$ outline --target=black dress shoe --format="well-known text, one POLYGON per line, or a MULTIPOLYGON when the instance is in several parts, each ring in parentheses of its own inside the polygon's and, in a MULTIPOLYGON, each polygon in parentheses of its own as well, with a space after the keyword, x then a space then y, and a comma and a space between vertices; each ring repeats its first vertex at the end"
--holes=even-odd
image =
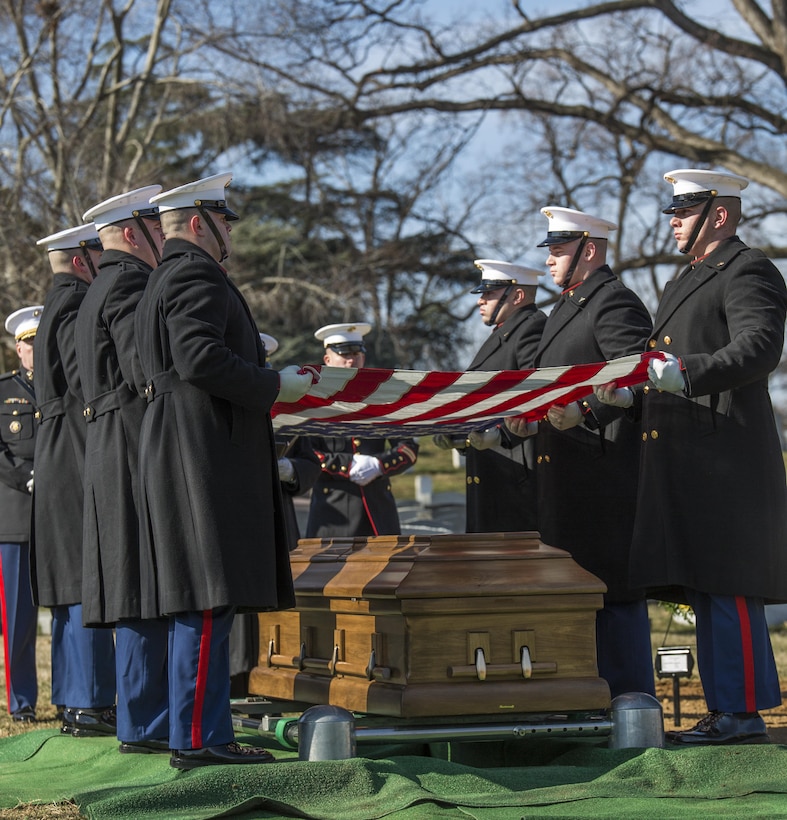
POLYGON ((167 753, 171 751, 168 740, 151 739, 146 740, 121 742, 118 749, 120 753, 129 754, 144 754, 167 753))
POLYGON ((170 760, 170 766, 179 769, 190 769, 202 766, 232 764, 250 764, 269 763, 275 760, 272 754, 261 747, 240 746, 236 741, 223 745, 191 750, 173 750, 170 760))
POLYGON ((77 709, 74 718, 74 725, 71 734, 75 737, 116 735, 116 711, 114 706, 106 709, 77 709))
POLYGON ((12 719, 17 722, 29 723, 33 723, 37 722, 36 714, 33 708, 29 706, 26 706, 11 715, 12 719))
POLYGON ((61 734, 68 735, 72 735, 75 725, 76 709, 71 707, 64 707, 62 711, 62 719, 63 723, 61 729, 61 734))
POLYGON ((674 744, 688 746, 713 745, 764 744, 770 742, 765 723, 759 713, 737 714, 726 712, 711 712, 694 727, 688 731, 668 733, 665 737, 674 744))

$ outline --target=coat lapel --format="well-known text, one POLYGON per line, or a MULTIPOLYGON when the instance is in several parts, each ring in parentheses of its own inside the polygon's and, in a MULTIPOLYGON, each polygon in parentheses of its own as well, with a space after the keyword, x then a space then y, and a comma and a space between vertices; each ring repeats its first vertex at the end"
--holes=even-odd
POLYGON ((679 307, 694 293, 709 282, 715 279, 738 254, 745 247, 736 236, 725 242, 693 270, 689 267, 683 270, 680 275, 666 284, 654 318, 653 337, 657 336, 660 330, 671 318, 679 307))
POLYGON ((565 292, 553 309, 547 319, 536 356, 536 362, 557 336, 563 332, 578 315, 583 311, 593 295, 611 279, 616 277, 606 265, 597 270, 586 280, 580 285, 565 292))
POLYGON ((494 329, 481 346, 470 364, 467 370, 483 370, 483 363, 493 356, 508 340, 521 324, 536 312, 536 305, 529 305, 520 309, 501 325, 494 329))

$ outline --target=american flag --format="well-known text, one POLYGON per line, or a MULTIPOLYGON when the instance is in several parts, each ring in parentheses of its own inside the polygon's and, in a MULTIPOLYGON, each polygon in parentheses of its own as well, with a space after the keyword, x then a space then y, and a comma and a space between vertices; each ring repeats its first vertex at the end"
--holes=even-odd
POLYGON ((515 371, 478 371, 458 372, 313 366, 320 377, 298 403, 275 403, 272 413, 274 427, 280 432, 329 436, 360 435, 375 437, 432 435, 438 433, 456 435, 483 428, 506 416, 522 416, 529 420, 541 419, 551 405, 568 403, 588 395, 594 386, 616 381, 620 387, 646 382, 648 361, 660 353, 647 353, 627 356, 606 362, 515 371))

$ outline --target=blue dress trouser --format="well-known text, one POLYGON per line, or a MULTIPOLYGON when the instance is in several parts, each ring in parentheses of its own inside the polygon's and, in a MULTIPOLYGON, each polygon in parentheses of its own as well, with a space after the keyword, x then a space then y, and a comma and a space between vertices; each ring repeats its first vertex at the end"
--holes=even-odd
POLYGON ((223 607, 212 610, 180 613, 169 617, 169 667, 170 747, 177 750, 197 749, 205 747, 223 745, 234 741, 230 704, 229 636, 235 612, 235 607, 223 607))
POLYGON ((167 662, 169 625, 167 618, 146 620, 123 620, 116 623, 117 714, 117 737, 122 742, 136 742, 144 740, 168 740, 169 732, 168 679, 167 662))
POLYGON ((686 589, 688 600, 695 613, 698 662, 699 672, 708 708, 712 711, 747 713, 777 707, 781 702, 780 687, 766 620, 763 599, 750 597, 714 595, 686 589))
POLYGON ((38 693, 36 661, 37 609, 33 602, 30 581, 29 543, 0 543, 0 608, 2 615, 3 646, 5 662, 8 712, 12 715, 27 707, 35 711, 38 693))
POLYGON ((608 603, 596 614, 596 638, 599 675, 608 682, 612 698, 625 693, 640 692, 655 695, 654 669, 651 653, 650 630, 647 604, 645 600, 623 603, 608 603))
POLYGON ((106 708, 115 705, 116 681, 114 636, 112 628, 90 628, 82 626, 82 604, 52 606, 52 704, 75 708, 106 708))

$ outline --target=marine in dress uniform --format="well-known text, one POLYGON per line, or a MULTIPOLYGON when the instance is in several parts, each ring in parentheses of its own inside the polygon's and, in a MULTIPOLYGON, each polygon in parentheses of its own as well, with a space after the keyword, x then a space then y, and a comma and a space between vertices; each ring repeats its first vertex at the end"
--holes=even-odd
MULTIPOLYGON (((321 466, 321 473, 313 489, 305 537, 398 535, 401 529, 395 498, 391 489, 390 477, 406 471, 417 461, 418 445, 413 438, 392 439, 346 436, 342 437, 314 437, 311 441, 321 466)), ((329 366, 362 368, 365 363, 365 348, 363 337, 372 327, 367 323, 326 324, 313 335, 325 345, 324 362, 329 366)))
MULTIPOLYGON (((307 437, 295 435, 281 436, 277 434, 275 440, 277 451, 277 464, 284 508, 285 525, 289 552, 296 548, 300 533, 294 503, 294 497, 306 494, 312 488, 320 473, 320 465, 307 437)), ((255 612, 235 616, 230 636, 230 647, 231 697, 244 697, 248 696, 248 681, 249 673, 259 661, 259 620, 255 612)), ((278 339, 268 334, 260 333, 266 355, 266 366, 270 366, 270 358, 279 347, 278 339)))
POLYGON ((33 344, 43 305, 20 308, 5 319, 5 328, 14 337, 21 368, 0 376, 0 605, 6 676, 8 712, 15 721, 35 722, 38 691, 36 661, 37 609, 33 602, 30 581, 29 541, 35 436, 37 425, 34 418, 35 402, 33 383, 33 344))
MULTIPOLYGON (((569 551, 581 566, 599 577, 607 586, 603 609, 597 613, 596 630, 599 673, 609 683, 612 697, 628 692, 655 694, 647 605, 643 589, 631 586, 628 575, 630 550, 635 511, 639 445, 637 432, 620 409, 603 405, 591 394, 582 401, 551 409, 538 426, 536 450, 540 530, 543 542, 569 551)), ((548 235, 538 246, 550 249, 547 261, 554 282, 563 289, 546 322, 535 360, 538 368, 600 362, 640 352, 651 331, 651 317, 639 298, 619 280, 605 262, 609 232, 616 229, 614 223, 573 209, 552 206, 541 210, 548 220, 548 235)))
POLYGON ((292 607, 294 599, 270 411, 275 401, 298 401, 309 389, 313 376, 294 367, 278 372, 266 367, 264 349, 247 303, 221 264, 230 254, 231 222, 239 217, 226 205, 225 191, 232 174, 222 173, 175 188, 150 199, 159 207, 165 239, 162 262, 150 279, 136 311, 135 330, 148 403, 139 436, 142 616, 169 618, 169 741, 172 767, 184 768, 221 763, 267 763, 274 758, 265 750, 235 744, 231 717, 228 639, 234 613, 292 607))
POLYGON ((746 178, 724 172, 680 168, 663 176, 673 187, 672 200, 666 208, 679 250, 692 261, 665 287, 645 350, 662 352, 665 359, 650 363, 650 383, 639 392, 642 416, 639 494, 631 557, 632 580, 658 598, 691 604, 695 614, 699 671, 709 712, 694 728, 668 734, 668 738, 683 745, 767 742, 767 730, 759 711, 777 706, 782 698, 764 613, 764 602, 787 600, 787 492, 781 448, 768 390, 768 379, 781 358, 787 304, 787 289, 779 269, 759 250, 749 248, 736 235, 746 178))
POLYGON ((85 426, 80 382, 76 361, 74 331, 77 312, 96 273, 101 247, 95 226, 91 223, 64 230, 37 241, 47 252, 54 279, 46 298, 34 345, 38 429, 34 457, 34 482, 31 541, 31 574, 35 603, 52 608, 52 703, 63 706, 64 732, 79 735, 114 732, 115 675, 114 642, 112 630, 84 628, 82 614, 82 551, 85 426))
POLYGON ((144 388, 134 336, 134 314, 151 272, 158 263, 163 242, 157 206, 151 205, 149 199, 163 188, 153 184, 109 198, 88 210, 82 218, 95 224, 104 249, 98 267, 98 275, 80 305, 75 324, 76 355, 82 390, 86 428, 82 606, 83 622, 91 626, 115 626, 117 678, 117 732, 121 752, 168 752, 167 644, 168 626, 166 619, 141 619, 138 509, 138 435, 145 409, 144 388))
MULTIPOLYGON (((466 457, 466 532, 510 532, 538 530, 534 439, 512 436, 501 422, 484 430, 471 432, 461 447, 466 457)), ((481 272, 481 282, 469 292, 477 295, 482 322, 493 329, 468 366, 468 371, 499 371, 532 368, 546 317, 535 305, 536 290, 542 271, 503 261, 480 259, 474 263, 481 272)), ((453 437, 438 435, 433 438, 436 445, 443 448, 454 446, 453 437)))

